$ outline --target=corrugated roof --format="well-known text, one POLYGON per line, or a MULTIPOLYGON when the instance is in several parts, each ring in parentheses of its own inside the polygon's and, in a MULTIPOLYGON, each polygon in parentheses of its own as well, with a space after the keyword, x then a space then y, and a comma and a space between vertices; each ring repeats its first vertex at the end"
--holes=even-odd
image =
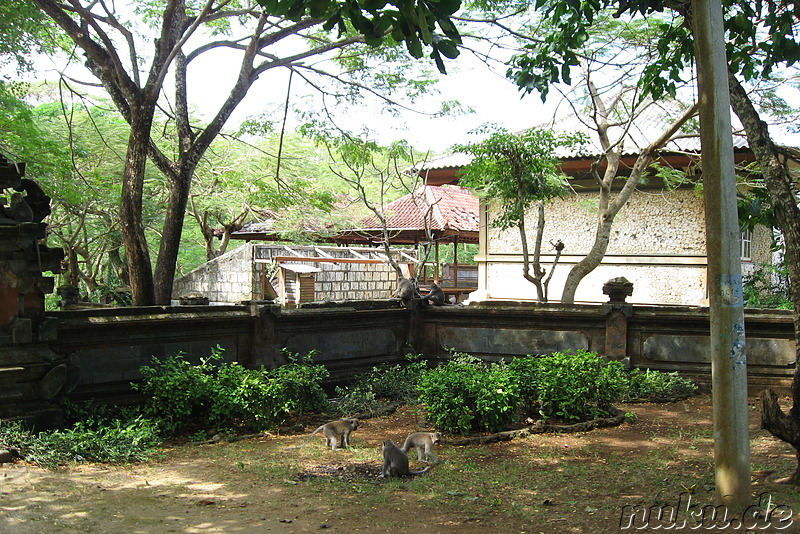
MULTIPOLYGON (((672 120, 680 115, 683 111, 676 108, 671 111, 662 106, 655 106, 637 117, 635 122, 625 131, 626 124, 612 125, 608 130, 609 139, 613 142, 622 139, 622 156, 636 156, 645 148, 657 140, 670 125, 672 120)), ((588 144, 581 149, 568 150, 560 149, 556 155, 562 159, 595 158, 603 153, 596 135, 584 118, 571 114, 534 126, 534 128, 549 128, 558 133, 585 133, 588 137, 588 144)), ((423 177, 425 172, 460 168, 471 162, 473 156, 463 153, 453 152, 433 158, 422 165, 420 173, 423 177)), ((701 151, 699 134, 679 135, 662 148, 661 152, 697 153, 701 151)), ((735 149, 748 148, 748 142, 737 122, 734 120, 733 144, 735 149)))
MULTIPOLYGON (((608 138, 613 143, 622 143, 622 156, 636 156, 660 137, 685 110, 674 104, 651 106, 637 116, 630 125, 626 122, 612 123, 608 129, 608 138)), ((564 150, 558 151, 558 157, 566 159, 589 157, 597 157, 603 153, 596 131, 587 118, 571 114, 536 126, 536 128, 551 128, 558 133, 583 133, 587 135, 589 143, 581 149, 568 151, 564 150)), ((661 151, 666 152, 698 153, 702 150, 696 122, 695 130, 677 134, 674 138, 665 144, 661 151)), ((747 139, 737 122, 733 127, 733 140, 734 148, 748 148, 747 139)))
MULTIPOLYGON (((467 189, 459 186, 423 186, 415 191, 388 204, 386 208, 387 227, 390 231, 426 229, 426 221, 432 231, 447 231, 458 232, 479 230, 479 199, 467 189)), ((381 225, 375 217, 370 217, 362 221, 360 231, 380 229, 381 225)))

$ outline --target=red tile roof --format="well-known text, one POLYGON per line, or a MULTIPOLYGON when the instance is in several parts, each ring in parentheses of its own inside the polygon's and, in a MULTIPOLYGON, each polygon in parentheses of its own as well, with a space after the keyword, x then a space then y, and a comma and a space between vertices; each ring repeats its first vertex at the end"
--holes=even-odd
MULTIPOLYGON (((444 185, 442 186, 424 186, 409 194, 388 204, 385 211, 387 219, 387 227, 390 231, 405 230, 425 230, 427 218, 431 230, 437 232, 479 232, 479 199, 467 189, 457 186, 444 185)), ((382 227, 374 215, 362 221, 360 230, 376 230, 382 227)))

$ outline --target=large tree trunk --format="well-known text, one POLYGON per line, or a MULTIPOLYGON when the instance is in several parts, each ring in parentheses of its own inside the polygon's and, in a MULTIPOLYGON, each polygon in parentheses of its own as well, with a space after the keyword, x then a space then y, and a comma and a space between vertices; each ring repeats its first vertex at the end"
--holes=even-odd
POLYGON ((128 267, 133 303, 138 306, 155 304, 155 295, 152 269, 148 245, 146 240, 142 215, 144 173, 152 123, 153 113, 132 109, 130 125, 130 134, 121 195, 120 214, 121 228, 128 267))
POLYGON ((796 346, 796 365, 792 385, 792 407, 786 415, 777 402, 774 392, 765 392, 762 396, 762 426, 776 437, 792 445, 798 452, 798 468, 788 481, 800 485, 800 210, 793 190, 791 177, 779 158, 775 147, 769 135, 767 124, 763 122, 744 89, 733 74, 729 72, 729 83, 732 107, 744 126, 748 139, 749 145, 757 160, 771 200, 776 219, 784 238, 785 256, 790 278, 789 295, 793 305, 794 330, 796 346))
POLYGON ((178 176, 170 178, 170 187, 156 269, 155 282, 156 305, 169 305, 171 300, 173 282, 175 275, 185 215, 190 191, 191 177, 196 166, 192 164, 191 169, 182 169, 178 176))

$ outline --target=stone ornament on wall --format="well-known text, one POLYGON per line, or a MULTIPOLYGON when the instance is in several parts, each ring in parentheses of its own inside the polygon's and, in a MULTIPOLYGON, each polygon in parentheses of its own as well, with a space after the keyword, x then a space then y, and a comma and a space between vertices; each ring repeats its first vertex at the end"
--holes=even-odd
POLYGON ((46 225, 43 221, 50 213, 50 199, 34 181, 24 177, 25 164, 11 162, 0 153, 0 419, 21 418, 38 427, 58 426, 61 419, 61 408, 50 401, 67 392, 77 381, 77 370, 69 366, 67 359, 56 355, 47 344, 57 338, 56 320, 45 317, 45 295, 53 291, 53 277, 43 276, 45 271, 60 273, 63 249, 48 247, 45 242, 46 225))

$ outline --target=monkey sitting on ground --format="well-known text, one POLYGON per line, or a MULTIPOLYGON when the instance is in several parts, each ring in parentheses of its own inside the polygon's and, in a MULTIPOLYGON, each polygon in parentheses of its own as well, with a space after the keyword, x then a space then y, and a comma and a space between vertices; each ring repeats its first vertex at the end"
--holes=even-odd
POLYGON ((392 293, 391 298, 399 298, 402 302, 404 307, 408 308, 410 301, 419 297, 419 293, 417 289, 416 278, 409 278, 401 277, 398 281, 398 288, 392 293))
POLYGON ((439 464, 440 462, 432 450, 433 446, 441 443, 441 434, 438 432, 417 432, 409 435, 400 449, 406 453, 413 447, 416 449, 418 460, 427 462, 426 457, 430 458, 435 464, 439 464))
POLYGON ((334 450, 338 450, 338 447, 347 448, 350 446, 350 434, 359 427, 359 420, 354 418, 343 418, 343 419, 332 421, 322 425, 313 431, 306 441, 300 445, 295 447, 290 447, 290 449, 299 449, 304 446, 312 439, 314 435, 321 431, 326 436, 326 446, 330 446, 334 450))
POLYGON ((429 302, 436 306, 448 305, 451 304, 447 300, 443 289, 434 282, 432 281, 430 291, 421 300, 424 302, 429 302))
POLYGON ((412 475, 420 475, 431 469, 430 465, 421 471, 411 471, 406 453, 401 450, 392 440, 384 440, 382 448, 382 452, 384 460, 381 475, 383 477, 400 477, 412 475))

